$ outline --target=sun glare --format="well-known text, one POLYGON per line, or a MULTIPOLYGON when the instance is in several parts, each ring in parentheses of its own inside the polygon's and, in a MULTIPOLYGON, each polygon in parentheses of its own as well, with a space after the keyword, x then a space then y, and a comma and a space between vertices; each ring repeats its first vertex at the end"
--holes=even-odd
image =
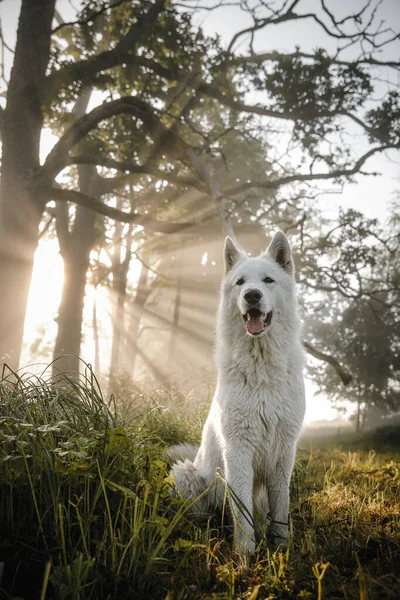
MULTIPOLYGON (((63 262, 60 254, 57 240, 41 240, 35 255, 35 260, 26 316, 24 336, 24 346, 21 364, 25 365, 37 363, 41 363, 45 360, 51 360, 51 348, 57 332, 56 318, 61 297, 63 281, 63 262), (50 354, 47 354, 43 347, 47 342, 50 354)), ((88 284, 86 294, 82 348, 82 358, 93 365, 94 359, 94 344, 92 322, 93 306, 96 301, 97 317, 100 341, 100 368, 106 374, 111 352, 111 314, 112 306, 116 301, 115 294, 108 288, 100 287, 96 289, 88 284)), ((316 390, 312 381, 305 379, 306 387, 307 409, 305 417, 305 424, 320 420, 332 420, 338 417, 337 412, 326 397, 319 395, 314 395, 316 390)), ((141 263, 134 259, 132 266, 132 284, 138 277, 141 263)), ((185 346, 185 352, 190 353, 190 348, 185 346)), ((197 344, 194 340, 191 344, 197 344)))
POLYGON ((31 359, 29 348, 39 336, 48 335, 50 339, 55 339, 57 328, 54 318, 57 313, 60 301, 63 281, 63 262, 58 250, 58 240, 41 240, 36 251, 32 278, 25 321, 24 336, 24 350, 20 364, 25 364, 26 358, 31 359))

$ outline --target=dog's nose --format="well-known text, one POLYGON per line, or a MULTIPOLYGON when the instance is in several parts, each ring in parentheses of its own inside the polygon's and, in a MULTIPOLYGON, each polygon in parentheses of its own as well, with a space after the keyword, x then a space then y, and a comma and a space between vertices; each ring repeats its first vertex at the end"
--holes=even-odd
POLYGON ((256 305, 260 299, 261 299, 263 294, 257 289, 248 289, 244 295, 244 299, 251 305, 256 305))

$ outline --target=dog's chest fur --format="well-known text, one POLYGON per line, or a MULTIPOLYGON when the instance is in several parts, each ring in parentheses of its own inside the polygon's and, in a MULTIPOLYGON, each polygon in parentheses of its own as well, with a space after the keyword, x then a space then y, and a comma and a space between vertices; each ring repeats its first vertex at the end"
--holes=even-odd
MULTIPOLYGON (((214 421, 222 449, 226 438, 233 439, 246 451, 253 453, 255 473, 268 462, 272 466, 283 447, 292 446, 298 437, 304 413, 303 354, 298 333, 297 318, 295 322, 284 323, 288 329, 281 327, 271 334, 260 339, 254 339, 242 333, 242 323, 237 323, 235 333, 236 343, 232 344, 228 336, 222 335, 217 344, 218 385, 213 402, 214 421)), ((230 331, 221 326, 220 331, 230 331)))

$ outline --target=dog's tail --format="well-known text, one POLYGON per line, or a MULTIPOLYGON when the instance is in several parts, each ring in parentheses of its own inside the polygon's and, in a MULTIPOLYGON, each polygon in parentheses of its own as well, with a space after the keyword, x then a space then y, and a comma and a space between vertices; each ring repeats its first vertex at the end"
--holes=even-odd
MULTIPOLYGON (((174 480, 174 485, 175 491, 186 500, 192 502, 189 512, 193 514, 205 513, 207 503, 204 497, 204 493, 207 487, 206 483, 198 472, 193 463, 197 453, 198 448, 192 444, 186 443, 177 445, 173 446, 167 449, 166 454, 169 460, 173 463, 170 475, 174 480)), ((174 495, 173 487, 170 494, 174 495)))
POLYGON ((213 474, 212 479, 201 469, 195 468, 194 461, 199 448, 191 444, 185 443, 168 448, 166 452, 167 456, 172 462, 172 468, 170 472, 170 476, 174 481, 174 486, 171 491, 172 495, 176 492, 186 500, 192 503, 189 512, 198 515, 206 515, 215 507, 223 505, 225 496, 225 487, 220 479, 213 474))
POLYGON ((198 449, 195 445, 188 443, 184 443, 170 447, 166 450, 166 454, 169 460, 173 463, 180 461, 188 460, 193 462, 196 456, 198 449))

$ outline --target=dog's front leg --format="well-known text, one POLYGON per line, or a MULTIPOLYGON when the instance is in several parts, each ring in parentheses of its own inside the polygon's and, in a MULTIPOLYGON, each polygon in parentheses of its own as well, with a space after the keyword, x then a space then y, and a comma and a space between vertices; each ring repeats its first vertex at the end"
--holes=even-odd
POLYGON ((223 454, 225 473, 228 490, 230 505, 234 521, 234 546, 236 551, 243 556, 246 552, 253 553, 255 549, 253 518, 253 459, 251 449, 247 450, 243 448, 243 444, 238 443, 235 447, 231 447, 225 448, 223 454))
POLYGON ((280 456, 275 466, 268 474, 268 495, 271 519, 271 530, 273 537, 275 547, 281 546, 285 547, 287 544, 288 532, 290 480, 295 458, 295 452, 290 450, 280 456))

